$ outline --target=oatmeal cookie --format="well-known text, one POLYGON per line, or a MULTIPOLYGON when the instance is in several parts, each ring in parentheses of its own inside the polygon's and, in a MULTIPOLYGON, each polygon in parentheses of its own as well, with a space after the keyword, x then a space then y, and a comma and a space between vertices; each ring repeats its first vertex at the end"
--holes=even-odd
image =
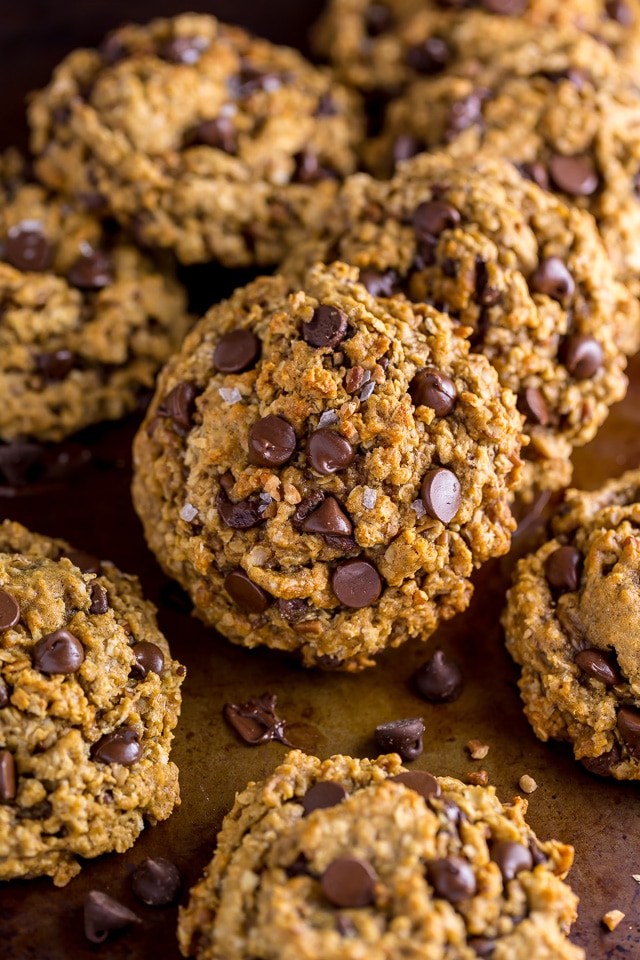
POLYGON ((521 420, 512 392, 501 387, 487 359, 469 353, 466 331, 429 306, 373 296, 357 281, 358 269, 336 264, 312 268, 299 287, 291 287, 283 276, 260 278, 209 311, 162 373, 155 396, 134 444, 134 501, 150 545, 164 569, 190 593, 198 615, 232 641, 251 647, 261 644, 299 653, 305 664, 357 669, 370 664, 375 653, 417 634, 426 639, 440 621, 467 607, 471 593, 470 574, 484 559, 507 552, 514 523, 506 501, 520 471, 521 420))
POLYGON ((178 938, 183 955, 203 960, 291 960, 302 955, 309 960, 401 960, 470 960, 481 957, 541 960, 581 960, 585 953, 566 939, 576 913, 577 898, 563 880, 573 861, 573 848, 554 840, 540 841, 525 821, 527 800, 517 797, 504 806, 491 786, 467 786, 457 780, 417 770, 405 771, 396 753, 371 761, 337 755, 324 761, 293 750, 267 780, 247 785, 223 823, 214 857, 201 880, 192 890, 188 906, 180 911, 178 938))
POLYGON ((511 163, 486 157, 463 163, 444 153, 417 157, 403 166, 391 181, 379 182, 361 173, 347 179, 323 235, 304 241, 281 268, 288 275, 299 278, 306 264, 335 258, 356 265, 367 289, 415 301, 428 301, 472 329, 471 350, 485 354, 498 371, 501 383, 517 393, 530 443, 524 450, 526 461, 518 491, 527 500, 539 489, 558 489, 571 481, 571 449, 590 440, 606 417, 611 404, 621 399, 626 392, 625 359, 617 344, 631 330, 640 331, 640 306, 615 276, 591 218, 521 176, 511 163))
POLYGON ((157 627, 154 607, 142 597, 137 579, 60 541, 33 534, 19 524, 6 521, 0 525, 0 880, 48 875, 61 887, 81 870, 76 857, 91 858, 110 851, 127 851, 147 823, 166 819, 179 802, 178 769, 169 759, 170 745, 180 709, 180 687, 186 669, 171 657, 167 642, 157 627))
POLYGON ((52 194, 26 177, 24 161, 11 149, 0 157, 0 395, 0 440, 10 441, 22 438, 57 441, 92 423, 120 418, 134 409, 144 394, 152 389, 156 372, 181 342, 189 324, 185 293, 168 264, 158 264, 139 252, 119 231, 86 212, 80 212, 65 198, 52 194))
POLYGON ((537 736, 545 741, 551 738, 571 742, 576 758, 591 772, 620 779, 640 780, 640 594, 637 573, 640 562, 640 470, 634 470, 594 492, 568 491, 566 501, 553 522, 554 537, 534 554, 519 561, 503 618, 508 651, 522 668, 519 684, 527 716, 537 736))
POLYGON ((144 26, 128 25, 110 34, 98 50, 77 49, 58 66, 48 87, 33 97, 29 111, 37 173, 46 184, 76 196, 107 201, 114 215, 146 245, 173 249, 184 264, 217 260, 228 266, 276 263, 293 242, 297 230, 315 228, 332 202, 338 179, 353 170, 363 130, 360 104, 355 95, 336 83, 328 70, 311 66, 298 51, 269 43, 207 15, 184 14, 171 19, 157 19, 144 26))

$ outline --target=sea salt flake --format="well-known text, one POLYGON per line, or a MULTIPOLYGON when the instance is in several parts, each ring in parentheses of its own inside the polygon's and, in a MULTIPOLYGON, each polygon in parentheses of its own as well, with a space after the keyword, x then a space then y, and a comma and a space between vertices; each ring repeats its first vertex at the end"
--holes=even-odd
POLYGON ((194 507, 191 503, 186 502, 180 511, 179 515, 182 520, 186 522, 191 522, 198 514, 198 509, 194 507))
POLYGON ((327 410, 322 413, 318 421, 318 428, 322 428, 334 425, 338 423, 339 419, 338 414, 333 410, 327 410))
POLYGON ((231 405, 242 401, 242 395, 237 387, 232 388, 224 387, 219 387, 219 393, 222 399, 226 404, 231 405))
POLYGON ((368 400, 374 392, 376 384, 372 381, 369 381, 363 388, 360 392, 359 397, 362 402, 368 400))
POLYGON ((377 498, 377 491, 369 487, 365 487, 363 491, 362 501, 363 505, 366 509, 371 509, 376 506, 377 498))
POLYGON ((423 503, 422 499, 417 499, 412 502, 410 506, 415 512, 418 518, 422 517, 426 514, 426 510, 423 503))

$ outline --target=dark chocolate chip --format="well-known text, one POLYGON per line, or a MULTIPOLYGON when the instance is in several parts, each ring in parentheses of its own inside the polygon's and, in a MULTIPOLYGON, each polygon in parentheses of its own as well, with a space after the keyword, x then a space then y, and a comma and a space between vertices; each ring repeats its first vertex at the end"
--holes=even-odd
POLYGON ((97 582, 93 582, 89 589, 91 601, 89 612, 94 615, 100 615, 108 612, 109 604, 108 595, 106 589, 97 582))
POLYGON ((240 373, 252 367, 256 362, 260 354, 261 346, 260 341, 251 330, 237 329, 223 335, 218 342, 214 351, 213 362, 215 369, 223 373, 240 373))
POLYGON ((524 177, 538 185, 542 190, 549 190, 549 178, 547 170, 540 161, 535 161, 530 163, 524 163, 520 165, 521 172, 524 177))
POLYGON ((458 210, 449 203, 439 200, 429 200, 419 204, 413 215, 412 221, 416 238, 420 241, 439 236, 446 229, 450 229, 459 224, 461 218, 458 210))
POLYGON ((527 6, 528 0, 482 0, 482 5, 487 12, 505 16, 514 16, 523 13, 527 6))
POLYGON ((71 633, 65 629, 59 629, 41 638, 33 649, 33 659, 34 667, 44 673, 51 674, 69 674, 77 672, 85 658, 84 649, 81 642, 71 633))
POLYGON ((445 69, 451 57, 451 53, 447 44, 443 39, 435 36, 429 36, 421 43, 411 47, 407 50, 406 59, 408 66, 420 74, 428 76, 440 73, 445 69))
POLYGON ((598 175, 591 159, 586 156, 574 156, 552 155, 549 160, 548 167, 551 178, 557 188, 569 194, 577 196, 590 196, 597 190, 599 183, 598 175))
POLYGON ((589 676, 602 682, 608 686, 614 686, 624 682, 616 660, 615 655, 612 651, 604 651, 594 648, 589 648, 579 652, 575 658, 576 665, 589 676))
POLYGON ((624 27, 631 27, 634 23, 634 16, 632 11, 628 4, 623 0, 607 0, 605 7, 607 15, 610 19, 614 20, 624 27))
POLYGON ((144 903, 151 906, 165 906, 171 904, 177 899, 181 886, 181 875, 175 864, 164 858, 146 858, 136 867, 131 876, 132 890, 136 897, 144 903))
POLYGON ((92 943, 97 944, 103 943, 110 932, 123 930, 134 924, 141 923, 140 919, 130 910, 118 901, 104 893, 93 890, 86 896, 84 903, 84 930, 86 938, 92 943))
POLYGON ((246 499, 235 503, 231 501, 222 485, 216 499, 216 507, 220 517, 227 526, 236 529, 249 529, 265 522, 266 518, 263 514, 265 505, 259 500, 246 499))
POLYGON ((459 480, 453 472, 445 468, 435 468, 427 473, 423 480, 421 488, 421 498, 428 514, 435 519, 447 525, 454 518, 461 504, 461 488, 459 480))
POLYGON ((20 618, 20 608, 15 598, 3 590, 0 590, 0 631, 4 632, 17 624, 20 618))
POLYGON ((333 860, 325 870, 320 879, 321 888, 327 899, 335 906, 343 908, 356 908, 366 906, 374 902, 377 877, 375 872, 369 863, 358 858, 350 856, 344 856, 333 860))
POLYGON ((493 306, 500 298, 500 289, 488 285, 489 273, 486 261, 476 255, 475 268, 475 289, 478 302, 483 306, 493 306))
POLYGON ((640 711, 630 707, 623 706, 618 710, 617 727, 622 739, 630 753, 635 756, 640 755, 640 711))
POLYGON ((84 290, 96 290, 101 289, 113 283, 113 264, 110 256, 105 251, 96 250, 79 257, 69 269, 67 275, 67 279, 71 285, 84 290))
POLYGON ((98 51, 103 61, 106 66, 111 66, 124 59, 128 56, 128 51, 120 38, 116 33, 112 33, 105 38, 98 47, 98 51))
POLYGON ((326 166, 322 166, 317 154, 311 150, 305 149, 294 156, 294 161, 295 165, 293 177, 294 182, 307 184, 314 183, 334 177, 335 173, 326 166))
POLYGON ((158 51, 158 54, 161 58, 173 63, 194 64, 199 60, 203 51, 208 45, 206 38, 195 36, 177 36, 163 44, 158 51))
POLYGON ((277 602, 278 610, 283 619, 290 623, 297 623, 305 616, 308 609, 308 605, 306 600, 299 598, 295 598, 287 600, 280 598, 277 602))
POLYGON ((284 733, 286 722, 278 717, 275 710, 277 701, 277 695, 266 693, 259 697, 252 698, 245 703, 239 705, 228 703, 224 705, 223 716, 241 738, 249 745, 256 745, 273 740, 278 740, 286 745, 291 746, 284 733))
POLYGON ((339 112, 334 99, 330 92, 324 92, 320 97, 316 108, 313 114, 316 117, 325 117, 334 116, 339 112))
POLYGON ((5 244, 4 259, 17 269, 27 272, 40 272, 49 269, 53 260, 53 250, 41 229, 41 224, 37 221, 25 220, 10 228, 8 232, 5 244))
POLYGON ((134 729, 124 726, 109 734, 106 734, 91 747, 90 754, 94 761, 107 764, 116 763, 129 766, 141 759, 143 752, 143 748, 139 741, 139 736, 134 729))
POLYGON ((360 272, 359 280, 365 287, 372 296, 389 298, 394 295, 396 286, 398 282, 398 273, 394 270, 388 270, 382 273, 371 270, 365 270, 360 272))
POLYGON ((323 809, 335 806, 348 796, 346 788, 340 783, 333 781, 319 781, 310 787, 301 800, 306 815, 317 809, 323 809))
POLYGON ((81 550, 70 550, 63 555, 84 573, 93 573, 99 575, 101 572, 101 562, 98 557, 88 552, 81 550))
POLYGON ((586 379, 592 377, 602 366, 604 357, 602 348, 598 341, 587 335, 569 335, 563 341, 560 352, 561 361, 576 379, 586 379))
POLYGON ((335 431, 324 428, 320 428, 311 434, 308 441, 308 456, 311 468, 323 475, 329 475, 347 469, 353 461, 355 456, 355 451, 347 439, 335 431))
POLYGON ((531 870, 533 866, 533 861, 531 853, 528 847, 516 841, 504 840, 491 845, 490 855, 493 861, 497 863, 505 882, 512 880, 521 870, 531 870))
POLYGON ((598 776, 612 776, 613 769, 621 762, 622 756, 620 747, 615 740, 612 749, 596 757, 581 757, 580 762, 587 771, 598 776))
POLYGON ((343 341, 347 333, 348 319, 345 313, 341 310, 328 304, 320 304, 314 311, 311 321, 303 324, 302 329, 303 340, 311 346, 316 348, 325 347, 333 348, 343 341))
POLYGON ((6 749, 0 749, 0 801, 5 802, 11 802, 16 798, 17 792, 17 778, 15 761, 11 752, 6 749))
POLYGON ((432 367, 426 367, 417 371, 409 386, 409 392, 416 407, 422 405, 430 407, 434 410, 436 416, 441 417, 448 415, 454 408, 457 400, 457 391, 454 381, 447 375, 432 367))
POLYGON ((403 760, 414 760, 423 752, 423 743, 422 738, 425 728, 424 723, 420 717, 393 721, 376 726, 374 735, 377 747, 384 752, 397 752, 403 760))
POLYGON ((491 956, 496 946, 496 940, 482 937, 473 937, 467 941, 469 948, 473 950, 476 956, 482 958, 491 956))
POLYGON ((37 355, 35 359, 36 367, 38 371, 46 382, 55 383, 64 380, 68 375, 77 365, 77 356, 71 351, 67 349, 62 349, 52 352, 45 352, 37 355))
POLYGON ((294 861, 289 866, 285 868, 287 876, 290 878, 301 876, 309 876, 309 861, 303 853, 300 853, 294 861))
POLYGON ((534 867, 540 865, 548 863, 548 857, 533 838, 530 838, 528 844, 532 859, 532 863, 534 867))
POLYGON ((545 560, 545 575, 550 586, 562 592, 575 591, 579 586, 583 563, 582 554, 576 548, 569 546, 562 546, 553 551, 545 560))
POLYGON ((273 71, 270 72, 256 66, 248 61, 244 61, 238 74, 229 81, 229 87, 236 96, 241 98, 250 97, 254 92, 263 91, 269 93, 273 93, 281 87, 285 77, 273 71))
POLYGON ((9 703, 9 689, 5 681, 0 677, 0 709, 6 707, 9 703))
POLYGON ((248 449, 249 460, 252 464, 260 466, 282 466, 290 460, 296 449, 296 436, 292 426, 284 419, 275 415, 269 415, 255 422, 249 430, 248 449))
POLYGON ((383 3, 372 2, 365 8, 364 19, 365 28, 369 37, 376 37, 391 30, 394 24, 394 19, 392 11, 383 3))
POLYGON ((429 879, 434 888, 436 896, 444 899, 451 903, 457 903, 475 895, 477 887, 475 875, 472 866, 468 861, 455 856, 430 861, 427 866, 429 879))
POLYGON ((318 508, 307 516, 300 525, 303 531, 321 534, 350 535, 353 529, 351 521, 341 508, 335 497, 330 496, 325 498, 318 508))
POLYGON ((365 560, 351 559, 337 567, 333 574, 332 581, 332 588, 335 595, 342 604, 353 609, 357 609, 368 606, 375 602, 380 595, 382 588, 382 582, 378 572, 373 564, 365 560))
POLYGON ((47 799, 26 808, 22 808, 18 807, 15 811, 16 820, 44 820, 51 816, 53 809, 52 805, 47 799))
POLYGON ((527 387, 522 389, 518 396, 518 408, 520 412, 524 414, 528 422, 545 426, 549 424, 550 420, 549 410, 545 399, 541 391, 536 387, 527 387))
POLYGON ((437 778, 427 771, 413 770, 398 774, 389 778, 393 782, 397 782, 419 794, 426 802, 432 798, 438 798, 441 794, 441 788, 437 778))
POLYGON ((132 668, 134 672, 144 679, 151 671, 162 677, 164 666, 164 655, 161 649, 154 643, 147 641, 139 641, 133 645, 132 650, 136 660, 136 665, 132 668))
POLYGON ((192 423, 192 419, 197 393, 195 386, 189 383, 181 382, 174 387, 163 399, 157 410, 158 416, 168 418, 177 426, 185 430, 190 430, 192 423))
POLYGON ((551 256, 540 261, 538 267, 530 278, 529 285, 532 292, 542 293, 563 304, 570 300, 575 291, 575 283, 572 275, 563 260, 556 256, 551 256))
POLYGON ((435 702, 450 702, 458 698, 462 690, 463 682, 462 674, 457 664, 446 657, 442 650, 438 650, 414 673, 414 681, 419 694, 426 699, 435 702))
POLYGON ((237 568, 226 576, 224 583, 224 588, 235 603, 244 611, 248 613, 263 613, 272 602, 273 598, 257 584, 253 582, 242 568, 237 568))
POLYGON ((411 158, 419 154, 425 150, 426 146, 424 142, 412 134, 405 133, 397 136, 393 144, 392 153, 392 158, 394 165, 411 158))
POLYGON ((197 141, 205 145, 221 150, 230 155, 235 155, 237 151, 237 139, 233 122, 230 117, 222 115, 202 122, 195 128, 195 137, 197 141))
POLYGON ((484 97, 480 92, 472 92, 466 97, 456 102, 451 106, 445 132, 445 141, 450 142, 461 132, 473 125, 482 122, 482 105, 484 97))

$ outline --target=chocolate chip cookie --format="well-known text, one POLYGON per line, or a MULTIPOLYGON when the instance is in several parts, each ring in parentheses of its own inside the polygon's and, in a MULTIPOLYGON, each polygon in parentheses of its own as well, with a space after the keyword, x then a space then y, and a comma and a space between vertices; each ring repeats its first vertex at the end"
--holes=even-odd
POLYGON ((371 291, 413 302, 428 301, 469 329, 472 351, 483 353, 497 369, 502 384, 512 389, 526 418, 525 433, 530 441, 523 454, 526 460, 518 491, 527 500, 539 489, 558 489, 571 481, 571 450, 592 438, 613 403, 622 398, 626 390, 625 359, 616 342, 640 331, 639 304, 616 279, 591 218, 521 176, 511 163, 486 157, 462 162, 445 154, 422 155, 404 165, 391 181, 380 182, 362 174, 347 179, 323 235, 303 242, 281 268, 287 275, 299 277, 306 264, 333 257, 358 266, 360 279, 371 291))
POLYGON ((591 772, 620 779, 640 780, 640 595, 637 572, 640 561, 640 470, 633 470, 595 492, 568 491, 566 501, 553 522, 554 537, 537 552, 519 561, 503 618, 508 651, 522 668, 519 684, 527 716, 537 736, 545 741, 551 738, 571 742, 576 758, 591 772))
POLYGON ((228 266, 276 263, 293 241, 298 230, 317 226, 333 199, 337 180, 354 169, 363 127, 360 105, 355 95, 336 83, 328 70, 314 67, 296 51, 251 36, 240 28, 225 25, 208 15, 186 14, 170 19, 157 19, 144 26, 128 25, 110 34, 98 50, 75 50, 58 66, 48 87, 32 98, 29 113, 37 173, 46 184, 94 203, 102 202, 147 245, 173 249, 184 264, 217 260, 228 266))
POLYGON ((190 593, 198 615, 232 641, 251 647, 261 644, 299 653, 304 663, 353 670, 371 664, 374 653, 416 635, 426 638, 442 620, 465 608, 471 595, 470 574, 484 560, 508 551, 513 521, 506 502, 520 472, 521 419, 512 392, 502 388, 486 357, 470 355, 464 329, 428 305, 373 296, 358 280, 358 269, 336 264, 312 268, 297 288, 281 276, 260 278, 210 310, 166 367, 134 446, 133 496, 149 544, 164 569, 190 593))
POLYGON ((202 880, 192 889, 188 906, 180 911, 178 938, 183 955, 203 960, 248 960, 257 956, 278 960, 298 956, 319 960, 367 957, 373 960, 398 960, 402 957, 467 960, 480 957, 581 960, 585 952, 566 939, 576 913, 577 898, 563 881, 573 861, 573 848, 554 840, 540 842, 524 819, 528 801, 518 797, 503 806, 492 787, 469 786, 449 777, 436 777, 422 770, 404 770, 396 753, 371 761, 337 755, 324 761, 293 750, 270 777, 241 791, 218 836, 217 850, 202 880))
POLYGON ((0 880, 48 875, 61 887, 81 870, 77 857, 91 858, 110 851, 124 852, 131 846, 146 824, 166 819, 179 802, 178 769, 169 759, 170 746, 181 705, 180 687, 186 669, 171 658, 167 642, 158 629, 153 606, 143 598, 137 580, 62 541, 33 534, 19 524, 6 521, 0 525, 0 880))
POLYGON ((54 195, 28 179, 21 156, 10 149, 0 157, 0 437, 7 442, 22 438, 58 441, 89 424, 119 418, 132 411, 153 385, 155 374, 183 338, 189 324, 185 293, 168 263, 157 264, 137 250, 119 231, 87 212, 81 212, 66 198, 54 195))

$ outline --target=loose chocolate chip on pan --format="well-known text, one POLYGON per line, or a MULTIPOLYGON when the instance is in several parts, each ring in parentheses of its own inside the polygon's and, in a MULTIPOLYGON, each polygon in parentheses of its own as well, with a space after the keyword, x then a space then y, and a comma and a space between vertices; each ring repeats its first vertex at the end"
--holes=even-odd
POLYGON ((10 802, 15 799, 17 792, 17 779, 15 761, 12 754, 9 750, 3 749, 0 752, 0 802, 10 802))
POLYGON ((92 943, 99 944, 105 941, 109 933, 126 929, 132 925, 141 923, 140 919, 130 910, 118 901, 103 892, 93 890, 86 896, 84 903, 84 930, 86 938, 92 943))
POLYGON ((419 241, 439 236, 444 230, 455 227, 461 220, 459 211, 449 203, 438 200, 429 200, 419 204, 413 215, 413 226, 416 237, 419 241))
POLYGON ((84 573, 93 573, 99 575, 101 572, 101 562, 98 557, 86 551, 80 550, 70 550, 63 555, 84 573))
POLYGON ((0 590, 0 632, 4 632, 17 624, 20 618, 20 608, 15 598, 4 590, 0 590))
POLYGON ((314 311, 311 321, 303 324, 302 329, 303 340, 311 346, 317 348, 326 347, 333 348, 343 341, 347 333, 348 319, 345 313, 341 310, 328 304, 320 304, 314 311))
POLYGON ((89 608, 89 612, 94 615, 100 615, 106 613, 109 607, 108 594, 104 587, 97 582, 93 582, 90 587, 90 593, 91 603, 89 608))
POLYGON ((181 886, 181 877, 180 872, 174 863, 164 858, 146 858, 136 867, 131 876, 132 890, 136 897, 144 903, 150 906, 165 906, 174 902, 179 894, 181 886))
POLYGON ((250 330, 237 329, 223 335, 218 342, 214 350, 213 363, 217 371, 224 373, 240 373, 252 367, 259 357, 261 347, 260 340, 250 330))
POLYGON ((531 870, 533 866, 533 860, 529 847, 515 841, 505 840, 492 844, 490 854, 493 861, 497 863, 505 882, 512 880, 521 870, 531 870))
POLYGON ((471 864, 460 857, 452 856, 431 861, 428 865, 428 876, 437 896, 446 900, 451 903, 457 903, 469 898, 475 894, 477 887, 475 875, 471 864))
POLYGON ((332 588, 335 595, 340 602, 350 608, 357 609, 368 606, 375 602, 380 595, 382 588, 382 581, 378 572, 373 564, 365 560, 351 559, 337 567, 333 574, 332 581, 332 588))
POLYGON ((195 129, 195 139, 202 144, 221 150, 230 155, 235 155, 237 151, 237 140, 234 125, 231 118, 223 115, 202 122, 195 129))
POLYGON ((351 521, 341 508, 337 500, 331 496, 325 498, 318 508, 307 516, 301 523, 302 531, 320 534, 351 535, 353 528, 351 521))
POLYGON ((607 16, 617 22, 621 25, 627 27, 633 26, 634 22, 634 16, 632 11, 628 4, 623 0, 607 0, 605 7, 607 16))
POLYGON ((421 43, 407 49, 406 58, 407 65, 421 75, 435 75, 443 71, 449 62, 451 54, 448 46, 444 39, 434 36, 429 36, 421 43))
POLYGON ((333 781, 318 781, 310 787, 302 798, 302 805, 306 815, 317 809, 324 809, 335 806, 348 796, 346 788, 340 783, 333 781))
POLYGON ((273 415, 269 415, 255 422, 249 430, 249 459, 252 464, 260 466, 282 466, 290 460, 296 449, 296 436, 292 426, 283 418, 273 415))
POLYGON ((174 387, 164 398, 157 409, 158 416, 170 419, 175 425, 184 430, 190 430, 192 423, 192 419, 197 393, 195 386, 191 383, 181 382, 174 387))
POLYGON ((65 629, 59 629, 41 638, 33 649, 33 659, 34 667, 44 673, 51 674, 69 674, 77 672, 85 658, 84 649, 81 642, 71 633, 65 629))
POLYGON ((534 292, 545 294, 563 304, 570 300, 575 291, 575 282, 572 275, 563 260, 556 256, 551 256, 540 261, 539 265, 532 275, 529 283, 530 289, 534 292))
POLYGON ((164 655, 161 649, 154 643, 147 641, 141 641, 133 644, 132 651, 136 660, 136 664, 131 670, 142 678, 146 678, 149 672, 153 672, 162 677, 164 666, 164 655))
POLYGON ((585 156, 573 156, 553 155, 549 160, 548 167, 551 178, 557 188, 569 194, 577 196, 590 196, 597 190, 599 183, 598 175, 590 158, 585 156))
POLYGON ((410 396, 416 406, 424 405, 432 408, 438 417, 446 416, 454 409, 457 399, 457 391, 454 381, 447 375, 432 367, 426 367, 417 371, 412 380, 409 387, 410 396))
POLYGON ((228 703, 224 705, 223 716, 241 738, 249 745, 256 745, 273 740, 277 740, 286 745, 292 746, 283 732, 287 722, 277 716, 276 711, 277 695, 266 693, 261 696, 249 699, 246 703, 240 705, 228 703))
POLYGON ((80 256, 70 268, 67 275, 68 280, 71 285, 81 289, 92 290, 101 289, 113 283, 113 264, 110 256, 105 251, 97 250, 80 256))
POLYGON ((398 782, 417 793, 426 801, 430 799, 439 797, 441 793, 441 788, 437 778, 427 771, 414 770, 401 773, 389 778, 393 782, 398 782))
POLYGON ((461 504, 461 488, 459 480, 453 472, 445 468, 435 468, 427 473, 423 480, 421 488, 421 498, 428 514, 435 519, 447 524, 454 518, 461 504))
POLYGON ((640 711, 631 707, 623 706, 618 710, 617 727, 622 739, 630 753, 635 756, 640 755, 640 711))
POLYGON ((419 694, 426 699, 435 702, 450 702, 458 698, 462 690, 463 682, 462 674, 457 664, 446 657, 442 650, 438 650, 414 673, 414 681, 419 694))
POLYGON ((93 760, 106 764, 115 763, 129 766, 136 762, 141 758, 143 751, 137 732, 132 728, 124 726, 100 738, 90 749, 90 754, 93 760))
POLYGON ((403 760, 414 760, 423 752, 423 743, 422 739, 425 728, 424 723, 421 718, 408 718, 389 722, 376 726, 374 735, 377 747, 384 752, 397 752, 403 760))
POLYGON ((604 357, 602 348, 597 340, 587 335, 569 335, 563 341, 560 352, 560 358, 571 374, 577 379, 586 379, 592 377, 602 366, 604 357))
POLYGON ((311 467, 317 472, 323 475, 329 475, 347 469, 353 461, 355 455, 355 451, 347 439, 335 431, 322 427, 311 434, 308 441, 308 456, 311 467))
POLYGON ((579 550, 570 546, 562 546, 553 551, 545 560, 545 575, 550 586, 562 592, 575 591, 579 586, 583 563, 583 557, 579 550))
POLYGON ((613 651, 604 651, 594 648, 588 648, 578 653, 575 658, 576 665, 589 676, 602 682, 608 686, 614 686, 624 682, 613 651))
POLYGON ((37 221, 25 220, 10 228, 6 237, 4 259, 17 269, 27 272, 41 272, 46 270, 51 266, 53 258, 53 250, 41 229, 41 224, 37 221))
POLYGON ((343 908, 354 908, 363 907, 373 903, 375 896, 376 873, 369 863, 358 858, 350 856, 344 856, 333 860, 324 871, 320 880, 322 890, 326 897, 333 905, 343 908))
POLYGON ((38 354, 35 359, 36 367, 45 382, 54 383, 64 380, 73 369, 77 366, 78 358, 73 352, 67 349, 61 349, 53 352, 46 352, 38 354))
POLYGON ((253 582, 242 568, 237 568, 226 576, 224 583, 224 588, 237 605, 246 612, 255 614, 264 612, 272 602, 273 598, 257 584, 253 582))
POLYGON ((536 387, 526 387, 518 394, 518 408, 520 412, 524 414, 528 422, 544 426, 548 425, 550 421, 550 416, 548 407, 545 399, 541 391, 536 387))

